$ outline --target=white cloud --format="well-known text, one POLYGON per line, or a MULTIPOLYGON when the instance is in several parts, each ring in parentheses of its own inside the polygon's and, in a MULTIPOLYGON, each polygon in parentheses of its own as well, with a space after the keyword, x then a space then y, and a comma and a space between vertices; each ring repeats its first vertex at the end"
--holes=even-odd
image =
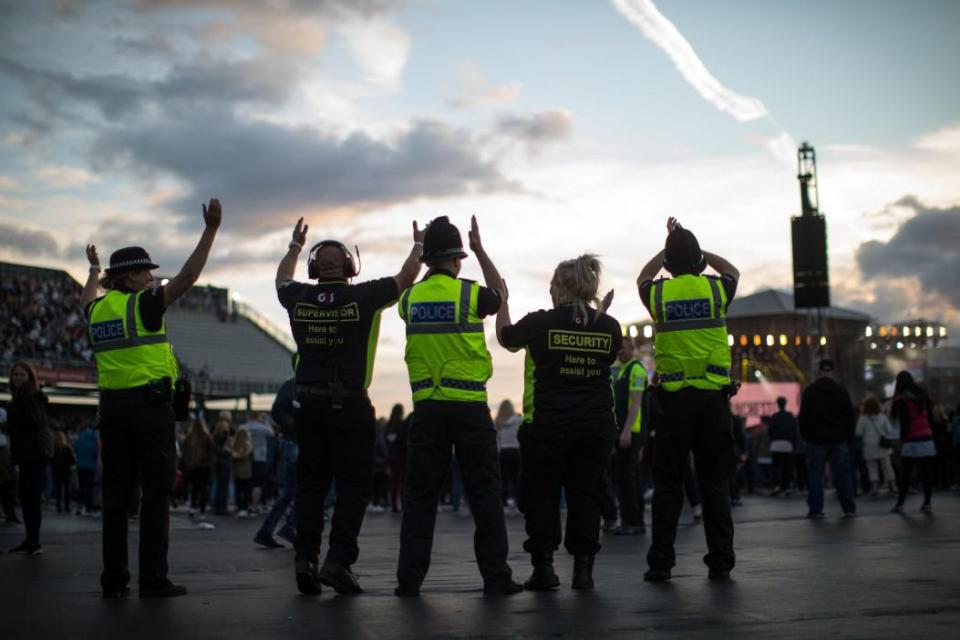
POLYGON ((922 150, 940 153, 952 154, 956 154, 960 153, 960 123, 954 123, 931 133, 926 134, 917 139, 915 143, 915 147, 922 150))
POLYGON ((66 189, 84 186, 98 181, 99 177, 85 169, 74 167, 59 165, 47 165, 37 168, 34 172, 35 176, 51 187, 66 189))
POLYGON ((453 108, 494 108, 503 106, 515 101, 522 94, 523 86, 520 82, 512 82, 500 85, 494 85, 484 78, 472 63, 468 63, 463 68, 459 76, 454 83, 452 94, 447 101, 453 108))
POLYGON ((18 181, 14 179, 4 175, 0 175, 0 191, 18 191, 21 187, 18 181))
POLYGON ((391 90, 397 90, 409 57, 410 49, 410 38, 404 30, 380 18, 347 22, 337 27, 344 37, 347 48, 362 71, 368 83, 391 90))

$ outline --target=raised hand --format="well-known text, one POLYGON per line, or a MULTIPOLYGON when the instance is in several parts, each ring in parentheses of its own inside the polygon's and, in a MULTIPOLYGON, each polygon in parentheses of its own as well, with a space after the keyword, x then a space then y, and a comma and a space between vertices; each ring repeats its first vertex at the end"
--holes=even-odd
POLYGON ((468 235, 470 248, 475 253, 480 253, 483 249, 478 225, 475 214, 471 218, 471 227, 468 235))
POLYGON ((292 241, 304 247, 306 241, 309 225, 305 225, 303 217, 300 217, 295 226, 292 233, 292 241))
POLYGON ((676 217, 669 217, 667 223, 667 228, 668 234, 673 232, 674 230, 682 228, 676 217))
POLYGON ((91 267, 100 267, 100 263, 96 247, 92 244, 86 246, 86 255, 88 260, 91 267))
POLYGON ((202 205, 204 222, 208 228, 217 229, 219 226, 221 221, 222 215, 221 205, 218 199, 214 198, 210 200, 208 205, 202 205))
POLYGON ((416 221, 413 221, 413 238, 415 242, 423 243, 425 237, 426 229, 421 230, 418 225, 416 221))
POLYGON ((606 313, 612 303, 614 296, 614 290, 612 289, 607 292, 607 293, 602 299, 600 307, 600 311, 606 313))

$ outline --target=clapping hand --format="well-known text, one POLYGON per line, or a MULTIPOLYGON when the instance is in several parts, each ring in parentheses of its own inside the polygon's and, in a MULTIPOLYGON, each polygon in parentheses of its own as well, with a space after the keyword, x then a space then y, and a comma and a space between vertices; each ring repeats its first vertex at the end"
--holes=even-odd
POLYGON ((96 247, 92 244, 86 246, 86 253, 90 266, 98 268, 100 267, 100 263, 96 247))
POLYGON ((614 289, 610 289, 607 293, 603 298, 601 302, 600 309, 603 313, 606 313, 612 303, 614 296, 614 289))
POLYGON ((220 225, 222 214, 221 205, 218 199, 214 198, 210 200, 208 205, 202 205, 204 222, 208 228, 217 229, 220 225))
POLYGON ((426 229, 421 230, 418 225, 416 221, 413 221, 413 238, 415 243, 419 243, 422 245, 425 239, 426 229))
POLYGON ((667 223, 667 228, 668 234, 673 232, 675 230, 683 228, 678 221, 676 217, 669 217, 667 223))
POLYGON ((468 235, 470 248, 475 253, 479 253, 483 251, 478 224, 475 214, 471 218, 471 227, 468 235))
POLYGON ((297 222, 292 233, 292 241, 302 247, 305 246, 309 225, 305 225, 303 217, 300 217, 297 222))

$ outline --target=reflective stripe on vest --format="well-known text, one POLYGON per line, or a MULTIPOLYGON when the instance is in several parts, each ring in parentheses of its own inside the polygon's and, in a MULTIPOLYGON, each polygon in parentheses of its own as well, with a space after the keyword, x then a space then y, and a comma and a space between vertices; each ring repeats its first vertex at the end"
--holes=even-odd
POLYGON ((730 383, 731 358, 725 321, 726 295, 717 279, 701 276, 683 275, 670 280, 655 282, 652 288, 650 304, 655 326, 655 358, 661 386, 668 392, 690 387, 708 390, 719 390, 730 383))
POLYGON ((492 371, 491 359, 486 347, 483 323, 476 313, 479 287, 476 283, 452 278, 445 274, 435 274, 409 288, 401 295, 399 311, 406 324, 407 345, 405 355, 414 403, 423 400, 468 401, 486 401, 486 382, 492 371))
POLYGON ((98 370, 98 386, 103 389, 123 389, 141 386, 166 377, 172 381, 178 376, 179 370, 167 340, 164 322, 159 331, 151 332, 144 327, 139 311, 138 301, 143 292, 129 293, 111 291, 91 306, 89 314, 89 332, 98 370))

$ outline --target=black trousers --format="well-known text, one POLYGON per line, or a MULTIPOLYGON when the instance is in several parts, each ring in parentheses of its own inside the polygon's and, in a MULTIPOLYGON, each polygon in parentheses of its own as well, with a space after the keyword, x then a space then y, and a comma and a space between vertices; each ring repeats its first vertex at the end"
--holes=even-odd
POLYGON ((653 465, 654 495, 652 503, 652 542, 647 558, 650 567, 657 570, 670 570, 675 564, 674 545, 679 517, 683 506, 683 478, 691 450, 694 456, 696 477, 702 500, 704 525, 708 549, 704 561, 711 569, 728 570, 734 568, 733 529, 729 493, 731 458, 734 454, 728 400, 719 392, 687 388, 675 392, 657 391, 661 413, 657 431, 657 444, 653 465))
POLYGON ((788 491, 793 481, 793 474, 794 456, 792 452, 772 452, 774 471, 778 491, 788 491))
POLYGON ((189 488, 189 505, 191 509, 199 510, 201 514, 205 514, 207 505, 211 472, 211 467, 203 465, 189 468, 186 472, 186 478, 189 488))
POLYGON ((26 541, 33 543, 39 543, 39 534, 41 523, 41 506, 45 480, 46 461, 41 460, 33 462, 19 463, 18 492, 26 533, 26 541))
POLYGON ((502 489, 495 430, 486 402, 451 402, 426 400, 416 403, 409 432, 399 559, 397 572, 398 582, 405 587, 419 587, 429 569, 438 502, 443 483, 451 464, 451 447, 455 448, 464 486, 475 524, 474 549, 479 569, 485 583, 493 587, 506 583, 513 576, 507 562, 508 544, 502 502, 502 489))
POLYGON ((130 580, 127 539, 130 504, 140 492, 139 584, 143 590, 166 585, 168 568, 167 560, 169 540, 169 506, 172 498, 176 475, 176 452, 174 415, 168 394, 164 397, 142 389, 118 394, 102 395, 100 405, 100 425, 103 469, 102 476, 103 510, 103 571, 100 582, 105 590, 114 590, 127 584, 130 580))
POLYGON ((913 469, 916 468, 920 477, 924 498, 923 504, 930 504, 933 486, 935 457, 911 457, 901 456, 901 471, 898 484, 898 505, 903 505, 913 481, 913 469))
POLYGON ((611 449, 604 467, 600 482, 600 493, 599 497, 600 501, 601 514, 604 521, 608 521, 615 524, 618 516, 618 509, 616 497, 616 492, 614 480, 615 474, 615 454, 611 449))
POLYGON ((643 495, 638 489, 639 463, 638 456, 640 447, 642 442, 640 434, 632 433, 630 447, 622 448, 617 445, 615 449, 615 467, 621 524, 625 526, 638 527, 644 527, 644 500, 643 495))
POLYGON ((503 493, 503 504, 506 506, 508 499, 518 500, 519 496, 519 477, 521 470, 521 453, 519 448, 505 448, 500 450, 499 455, 503 493))
POLYGON ((297 533, 295 544, 295 562, 299 572, 306 564, 317 562, 320 551, 325 518, 324 503, 331 484, 335 482, 336 492, 326 559, 348 567, 355 563, 360 552, 357 541, 370 495, 372 481, 374 448, 376 432, 374 409, 367 398, 345 398, 341 409, 334 409, 329 398, 299 393, 298 398, 301 407, 295 410, 295 424, 299 447, 297 466, 296 509, 297 533))
POLYGON ((528 538, 523 548, 530 554, 556 551, 563 539, 566 550, 573 555, 595 555, 601 548, 599 541, 601 510, 601 481, 617 433, 613 419, 593 425, 583 425, 570 429, 533 423, 522 426, 518 435, 521 447, 520 508, 524 515, 528 538), (565 493, 567 504, 566 535, 562 536, 560 509, 561 488, 565 493))

